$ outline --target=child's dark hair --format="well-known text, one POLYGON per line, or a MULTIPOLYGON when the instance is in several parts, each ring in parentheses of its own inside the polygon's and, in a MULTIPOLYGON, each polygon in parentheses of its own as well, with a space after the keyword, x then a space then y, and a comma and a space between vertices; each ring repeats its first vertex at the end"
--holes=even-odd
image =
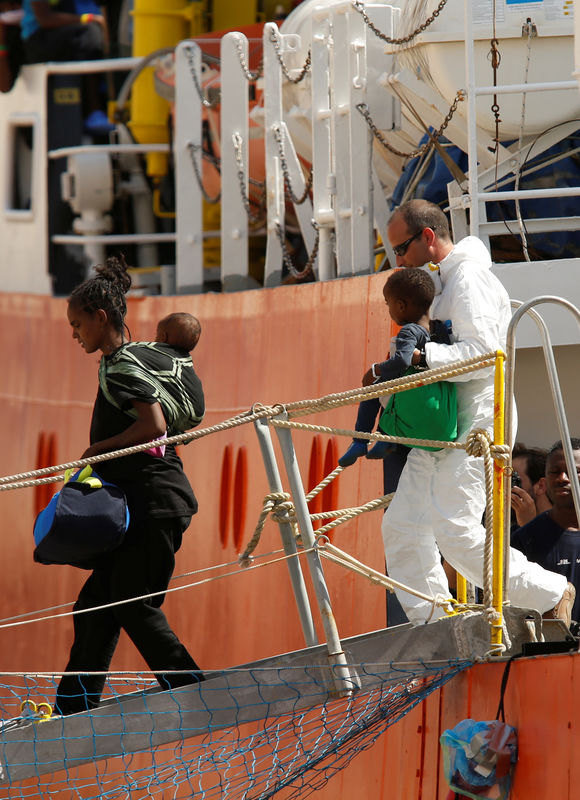
POLYGON ((166 333, 168 337, 167 341, 171 342, 175 346, 184 350, 190 352, 195 348, 199 340, 201 333, 201 324, 198 319, 189 313, 185 312, 173 312, 162 319, 158 324, 158 330, 163 329, 166 333))
POLYGON ((413 304, 422 315, 428 312, 435 295, 435 288, 433 280, 426 271, 418 268, 403 268, 393 272, 388 279, 385 287, 395 298, 413 304))
POLYGON ((124 257, 121 255, 117 257, 108 257, 105 264, 95 267, 95 275, 89 278, 75 288, 68 299, 69 304, 74 304, 89 314, 101 309, 105 310, 109 319, 116 331, 122 332, 125 326, 125 319, 127 308, 125 296, 131 285, 131 280, 124 257))

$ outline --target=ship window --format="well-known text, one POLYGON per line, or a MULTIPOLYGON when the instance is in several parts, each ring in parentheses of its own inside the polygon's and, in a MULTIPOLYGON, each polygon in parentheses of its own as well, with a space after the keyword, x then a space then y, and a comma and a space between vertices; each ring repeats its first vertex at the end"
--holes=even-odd
POLYGON ((34 125, 27 123, 11 123, 9 131, 9 152, 7 176, 8 182, 6 196, 6 211, 30 211, 32 207, 32 191, 34 136, 34 125))

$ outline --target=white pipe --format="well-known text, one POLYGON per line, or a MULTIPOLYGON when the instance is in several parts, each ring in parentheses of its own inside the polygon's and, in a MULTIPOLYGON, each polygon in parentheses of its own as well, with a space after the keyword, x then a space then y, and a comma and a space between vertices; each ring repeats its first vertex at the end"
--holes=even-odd
POLYGON ((103 153, 136 154, 140 153, 157 152, 165 153, 170 151, 170 146, 166 143, 158 143, 144 144, 120 144, 98 145, 83 145, 59 148, 48 152, 49 159, 56 159, 80 154, 91 153, 103 153))
POLYGON ((479 236, 479 209, 477 197, 478 189, 477 150, 477 138, 475 92, 475 71, 472 8, 471 0, 466 0, 464 7, 465 49, 465 68, 467 88, 467 123, 468 145, 468 182, 470 202, 470 234, 479 236))
POLYGON ((578 90, 578 83, 575 81, 561 81, 559 82, 533 83, 521 84, 509 84, 504 85, 479 87, 475 89, 475 95, 481 95, 504 94, 527 92, 560 90, 569 90, 571 89, 578 90))
MULTIPOLYGON (((137 244, 146 244, 172 242, 176 241, 176 233, 156 233, 154 234, 122 234, 100 235, 90 235, 56 234, 51 237, 51 241, 55 244, 104 244, 115 245, 128 243, 137 244)), ((216 234, 212 231, 212 236, 216 234)))
POLYGON ((531 199, 547 197, 572 197, 580 195, 580 187, 561 187, 550 189, 541 189, 517 190, 478 193, 475 197, 487 201, 516 199, 514 198, 525 199, 531 199))

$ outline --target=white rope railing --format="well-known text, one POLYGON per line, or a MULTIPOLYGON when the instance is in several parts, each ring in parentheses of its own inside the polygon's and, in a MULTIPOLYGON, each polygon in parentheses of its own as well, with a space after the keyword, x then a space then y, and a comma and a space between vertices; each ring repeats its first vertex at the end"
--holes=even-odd
MULTIPOLYGON (((31 487, 48 483, 62 481, 62 476, 54 476, 41 481, 37 479, 57 472, 61 473, 69 469, 77 469, 112 459, 135 454, 160 445, 181 444, 199 439, 214 433, 221 432, 265 418, 273 418, 285 412, 291 417, 301 416, 334 408, 371 398, 384 396, 442 380, 476 370, 494 367, 496 353, 488 353, 473 358, 401 378, 366 387, 360 387, 340 393, 333 393, 320 398, 293 402, 284 405, 278 404, 271 406, 256 404, 248 411, 209 427, 194 430, 163 439, 159 439, 118 450, 39 469, 3 477, 0 477, 0 491, 31 487)), ((356 436, 364 437, 357 431, 356 436)), ((368 436, 379 436, 377 433, 368 436)), ((343 435, 351 435, 350 431, 343 435)))
MULTIPOLYGON (((399 442, 412 446, 464 449, 471 455, 484 457, 487 495, 491 499, 493 475, 493 460, 508 461, 510 449, 507 445, 492 445, 486 431, 477 430, 470 433, 465 442, 453 442, 396 437, 378 433, 369 433, 280 419, 282 413, 292 417, 323 411, 371 398, 385 396, 495 365, 497 353, 488 353, 465 361, 369 386, 327 395, 321 398, 271 406, 255 404, 250 410, 215 425, 84 459, 0 478, 0 491, 29 487, 63 480, 63 476, 50 474, 137 453, 162 444, 179 444, 267 418, 272 426, 367 439, 373 441, 399 442)), ((398 588, 444 609, 447 614, 454 613, 451 598, 432 598, 387 577, 330 544, 324 534, 364 513, 386 508, 392 500, 393 493, 372 500, 361 506, 310 514, 312 520, 332 519, 317 531, 317 549, 324 557, 355 571, 391 591, 398 588)), ((259 564, 254 564, 252 554, 258 544, 268 516, 278 523, 290 523, 298 540, 299 533, 294 506, 290 494, 283 492, 274 492, 266 495, 253 536, 237 562, 244 571, 283 561, 311 551, 307 549, 259 564)), ((239 573, 238 570, 140 597, 131 598, 92 608, 0 623, 0 629, 100 610, 146 598, 190 588, 239 573)), ((491 604, 492 592, 492 528, 490 520, 486 525, 486 538, 484 558, 484 605, 489 616, 495 614, 491 604)), ((328 486, 344 470, 339 465, 305 497, 308 503, 328 486)))

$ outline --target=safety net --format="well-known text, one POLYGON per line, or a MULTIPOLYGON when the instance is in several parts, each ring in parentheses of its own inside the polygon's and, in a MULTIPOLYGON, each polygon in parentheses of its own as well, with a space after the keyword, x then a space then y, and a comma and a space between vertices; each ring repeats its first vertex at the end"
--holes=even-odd
POLYGON ((211 674, 205 682, 162 692, 156 682, 133 673, 109 674, 100 707, 67 718, 50 715, 58 677, 35 675, 1 675, 0 794, 2 798, 155 798, 239 798, 257 800, 277 795, 281 798, 305 797, 322 787, 360 752, 371 747, 383 732, 431 693, 472 664, 469 660, 427 662, 349 665, 357 688, 339 697, 335 691, 329 668, 321 665, 240 669, 211 674))

